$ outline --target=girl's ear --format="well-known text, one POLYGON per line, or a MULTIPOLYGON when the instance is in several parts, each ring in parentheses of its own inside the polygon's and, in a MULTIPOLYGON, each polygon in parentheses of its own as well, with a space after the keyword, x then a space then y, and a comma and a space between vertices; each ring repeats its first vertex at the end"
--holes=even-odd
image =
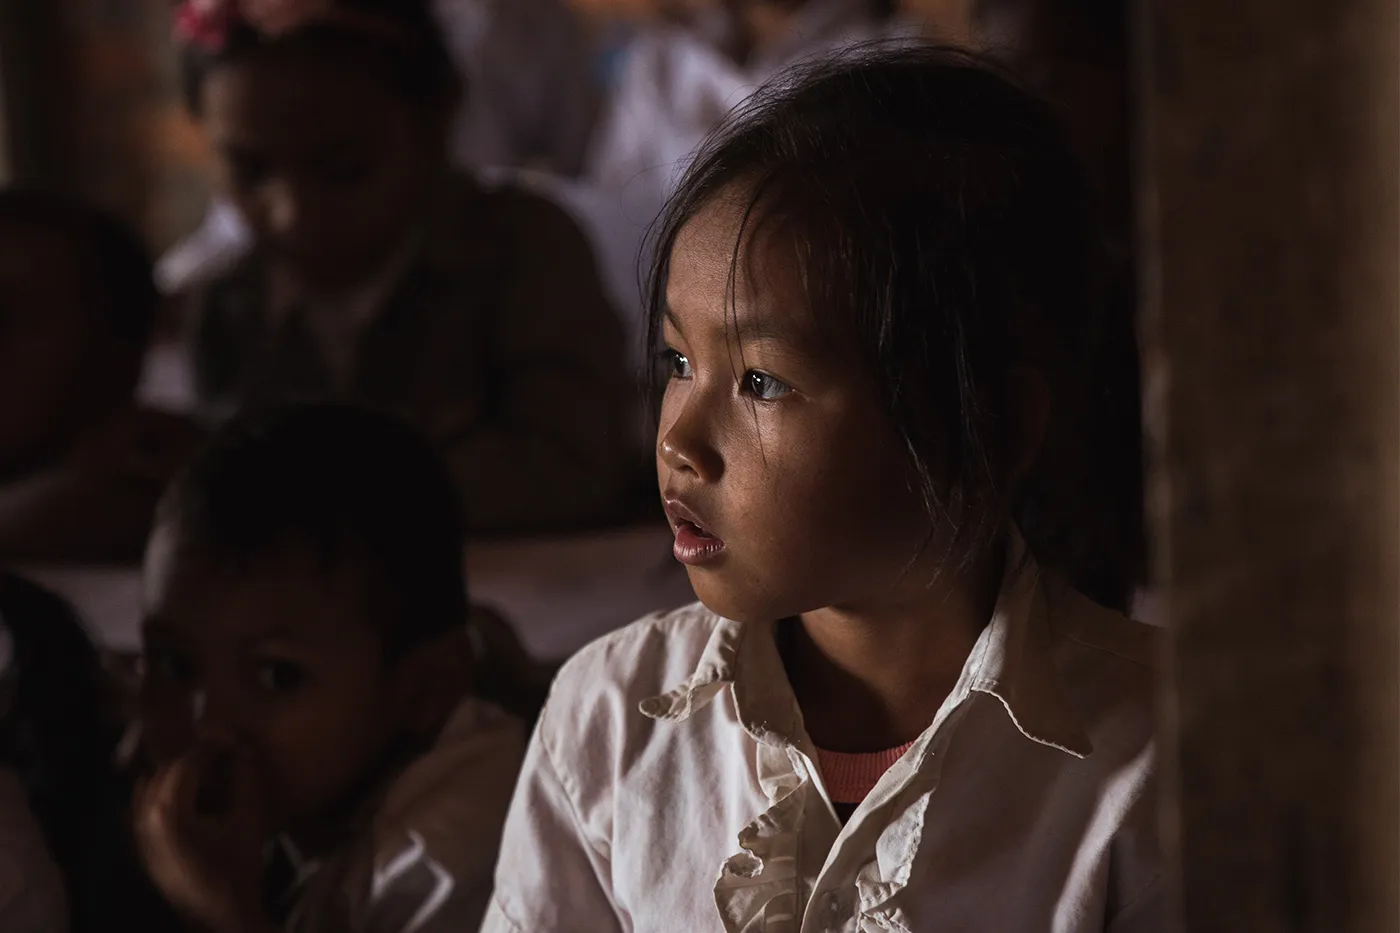
POLYGON ((472 691, 472 651, 466 627, 460 630, 445 634, 409 649, 395 664, 393 675, 400 717, 406 730, 416 735, 431 737, 437 734, 463 699, 472 691))
POLYGON ((1009 437, 1008 462, 1011 481, 1016 482, 1022 480, 1035 464, 1044 445, 1051 412, 1051 395, 1048 383, 1040 368, 1020 362, 1007 371, 1007 395, 1012 423, 1009 437))

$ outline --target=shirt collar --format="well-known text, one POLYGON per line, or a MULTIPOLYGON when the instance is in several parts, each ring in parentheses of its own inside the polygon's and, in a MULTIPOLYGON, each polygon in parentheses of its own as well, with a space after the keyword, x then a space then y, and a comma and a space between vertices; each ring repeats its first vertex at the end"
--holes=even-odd
POLYGON ((970 689, 999 699, 1019 731, 1027 738, 1082 759, 1092 753, 1092 746, 1055 666, 1048 591, 1064 585, 1041 570, 1027 554, 1020 538, 1013 542, 1003 585, 992 619, 969 658, 965 672, 971 675, 970 689))
MULTIPOLYGON (((1054 667, 1047 588, 1058 584, 1041 573, 1018 536, 1011 544, 1006 574, 993 616, 969 655, 960 682, 967 690, 991 695, 1001 702, 1014 725, 1026 738, 1082 759, 1092 753, 1092 746, 1054 667)), ((732 688, 741 724, 755 739, 768 745, 795 742, 802 719, 779 655, 773 623, 743 624, 715 615, 712 634, 692 675, 671 690, 641 702, 640 712, 656 720, 681 722, 710 703, 726 686, 732 688)))

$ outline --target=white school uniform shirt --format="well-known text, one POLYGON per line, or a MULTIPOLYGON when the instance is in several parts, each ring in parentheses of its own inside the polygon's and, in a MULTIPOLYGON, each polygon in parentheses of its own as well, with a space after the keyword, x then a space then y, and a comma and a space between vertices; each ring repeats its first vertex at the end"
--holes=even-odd
POLYGON ((620 73, 609 101, 604 106, 588 155, 584 176, 592 185, 621 194, 625 210, 643 225, 649 223, 674 188, 703 140, 728 112, 745 101, 760 85, 795 63, 877 39, 913 38, 922 32, 921 24, 901 18, 885 21, 871 19, 866 0, 814 0, 795 12, 781 36, 754 50, 747 63, 740 65, 700 34, 674 27, 657 28, 640 34, 625 52, 620 73))
POLYGON ((321 862, 304 862, 288 847, 295 878, 290 898, 295 904, 284 927, 290 933, 454 933, 473 929, 482 921, 491 888, 491 875, 509 793, 519 769, 526 734, 519 720, 483 700, 468 698, 461 703, 432 749, 409 764, 396 776, 346 846, 321 862))
POLYGON ((769 625, 742 625, 695 606, 646 618, 589 646, 562 669, 535 732, 509 816, 485 933, 572 931, 826 931, 1044 933, 1146 933, 1165 929, 1156 828, 1150 631, 1027 569, 1008 577, 993 617, 968 657, 961 678, 933 721, 842 827, 829 799, 769 625))
POLYGON ((903 18, 881 22, 870 19, 867 0, 814 0, 795 13, 784 35, 754 52, 746 66, 739 66, 703 35, 671 26, 641 31, 622 53, 619 73, 608 100, 602 104, 579 184, 562 199, 590 235, 617 308, 640 329, 644 302, 638 288, 640 263, 644 264, 647 233, 705 138, 730 110, 746 101, 759 86, 787 66, 810 57, 879 38, 910 38, 922 33, 921 25, 903 18))

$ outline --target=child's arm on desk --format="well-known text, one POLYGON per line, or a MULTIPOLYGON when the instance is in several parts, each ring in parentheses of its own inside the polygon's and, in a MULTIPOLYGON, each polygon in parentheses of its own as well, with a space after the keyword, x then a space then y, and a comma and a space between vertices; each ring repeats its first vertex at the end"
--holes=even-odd
POLYGON ((0 487, 0 559, 101 563, 127 563, 140 561, 156 503, 166 483, 201 439, 198 430, 182 417, 134 408, 94 435, 62 463, 0 487))

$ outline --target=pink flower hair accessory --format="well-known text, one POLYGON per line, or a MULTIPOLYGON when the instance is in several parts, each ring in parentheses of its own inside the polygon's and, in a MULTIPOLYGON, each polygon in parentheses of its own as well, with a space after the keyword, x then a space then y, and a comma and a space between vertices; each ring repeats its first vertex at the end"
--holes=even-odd
POLYGON ((196 46, 208 52, 218 52, 225 44, 230 30, 239 17, 240 0, 184 0, 175 11, 174 30, 176 39, 182 43, 196 46))
POLYGON ((329 17, 334 11, 334 0, 183 0, 176 11, 175 33, 178 40, 214 53, 222 50, 234 25, 244 22, 262 35, 274 38, 314 21, 329 17))

